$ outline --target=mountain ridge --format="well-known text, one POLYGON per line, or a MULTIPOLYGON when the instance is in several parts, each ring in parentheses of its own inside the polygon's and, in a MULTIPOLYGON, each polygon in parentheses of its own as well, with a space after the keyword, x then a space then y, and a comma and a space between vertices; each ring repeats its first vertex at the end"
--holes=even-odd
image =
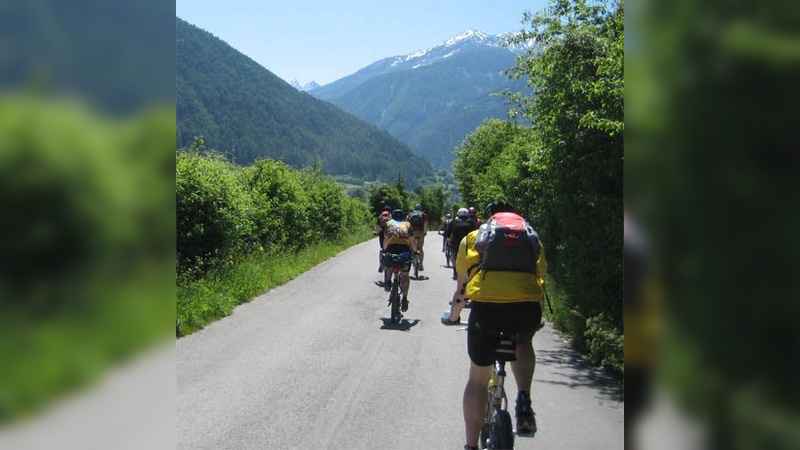
POLYGON ((533 43, 512 47, 505 46, 505 35, 489 35, 476 30, 468 30, 429 49, 417 51, 409 54, 384 58, 330 84, 308 91, 311 95, 330 102, 366 121, 388 131, 410 147, 414 153, 424 157, 438 169, 449 169, 454 159, 453 150, 471 132, 485 120, 491 118, 507 119, 509 106, 498 94, 506 90, 514 92, 525 89, 525 81, 502 77, 502 72, 514 64, 517 55, 532 48, 533 43))
POLYGON ((434 175, 430 164, 388 133, 328 103, 297 90, 274 74, 212 34, 176 17, 177 102, 176 107, 177 128, 176 141, 178 148, 187 147, 196 136, 202 135, 208 148, 222 150, 237 164, 248 164, 258 159, 269 158, 279 160, 298 168, 321 164, 324 173, 364 181, 394 182, 400 172, 413 189, 422 179, 434 175))

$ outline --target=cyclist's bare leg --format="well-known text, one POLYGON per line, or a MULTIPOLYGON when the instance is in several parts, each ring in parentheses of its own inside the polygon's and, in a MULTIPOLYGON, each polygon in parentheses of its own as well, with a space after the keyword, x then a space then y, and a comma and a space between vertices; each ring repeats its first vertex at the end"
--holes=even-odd
POLYGON ((472 362, 470 364, 469 377, 464 391, 462 407, 465 425, 465 432, 466 444, 470 446, 478 446, 479 437, 486 413, 487 401, 487 386, 491 376, 492 370, 492 366, 479 366, 472 362))
POLYGON ((424 252, 423 248, 424 244, 422 237, 417 237, 417 250, 419 253, 419 265, 424 266, 423 262, 424 260, 424 252))
POLYGON ((403 298, 407 298, 409 290, 410 284, 410 276, 408 271, 400 271, 400 287, 403 294, 403 298))
POLYGON ((515 379, 518 391, 524 391, 530 395, 532 382, 536 361, 535 353, 531 341, 518 343, 516 347, 516 361, 510 362, 511 369, 515 379))
POLYGON ((449 320, 452 322, 460 320, 460 313, 464 308, 466 304, 466 300, 460 300, 454 297, 451 302, 450 309, 450 313, 449 320))
MULTIPOLYGON (((449 321, 454 322, 460 319, 460 314, 466 305, 466 300, 458 298, 458 290, 453 295, 450 304, 450 310, 449 321)), ((458 286, 462 286, 466 279, 465 275, 458 278, 458 286)))

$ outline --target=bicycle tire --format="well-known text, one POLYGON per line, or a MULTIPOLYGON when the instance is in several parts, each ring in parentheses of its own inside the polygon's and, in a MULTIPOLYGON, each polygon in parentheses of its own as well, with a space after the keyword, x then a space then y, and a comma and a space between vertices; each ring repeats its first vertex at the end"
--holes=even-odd
POLYGON ((514 437, 510 413, 508 411, 497 408, 496 407, 492 413, 490 422, 487 428, 486 448, 490 450, 512 450, 514 443, 514 437))
POLYGON ((394 275, 392 285, 390 296, 391 312, 391 319, 392 323, 396 323, 400 321, 401 317, 400 308, 399 281, 398 282, 399 275, 394 275))

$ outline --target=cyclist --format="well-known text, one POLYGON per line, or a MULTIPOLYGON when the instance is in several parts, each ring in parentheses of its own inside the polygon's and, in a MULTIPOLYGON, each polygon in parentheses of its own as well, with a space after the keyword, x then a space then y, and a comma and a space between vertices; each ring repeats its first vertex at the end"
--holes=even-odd
POLYGON ((386 228, 386 223, 390 218, 391 210, 390 206, 387 205, 383 207, 383 211, 378 215, 376 224, 377 224, 375 231, 374 229, 372 234, 378 236, 379 240, 379 266, 378 271, 379 273, 383 272, 383 267, 381 259, 381 253, 383 252, 385 232, 386 228))
MULTIPOLYGON (((392 211, 390 220, 386 223, 386 233, 384 241, 384 249, 387 253, 396 254, 401 254, 405 252, 417 252, 416 244, 411 237, 411 228, 409 223, 404 220, 406 214, 400 209, 396 209, 392 211)), ((410 285, 409 270, 411 265, 405 265, 400 273, 400 288, 402 292, 401 311, 406 312, 409 304, 408 295, 410 285)), ((390 290, 390 286, 386 285, 385 290, 390 290)))
POLYGON ((425 237, 429 229, 428 217, 421 204, 416 204, 411 212, 410 211, 406 219, 411 225, 413 232, 413 237, 417 238, 418 242, 417 246, 419 255, 419 270, 424 271, 424 245, 425 237))
POLYGON ((444 237, 444 232, 453 220, 451 214, 447 213, 445 216, 445 220, 441 222, 438 232, 439 235, 443 236, 442 243, 442 251, 446 256, 446 266, 449 267, 451 266, 451 258, 447 255, 446 248, 448 244, 446 237, 444 237))
MULTIPOLYGON (((458 278, 454 296, 462 300, 468 298, 473 302, 467 329, 467 349, 471 361, 469 373, 463 396, 463 408, 466 442, 465 449, 476 449, 487 408, 487 386, 491 375, 497 341, 496 331, 503 331, 517 335, 516 361, 509 362, 518 388, 515 410, 517 434, 536 433, 536 424, 530 400, 530 392, 535 366, 535 355, 531 341, 534 334, 541 327, 544 283, 547 265, 541 245, 535 265, 536 273, 512 271, 488 270, 480 268, 481 256, 475 246, 480 229, 468 234, 461 242, 456 262, 458 278)), ((487 219, 500 212, 515 212, 513 206, 503 203, 490 203, 486 208, 487 219)))
MULTIPOLYGON (((454 261, 453 268, 453 279, 456 279, 456 265, 455 261, 458 255, 458 251, 459 245, 462 239, 477 228, 474 221, 469 219, 468 214, 468 210, 461 207, 458 211, 458 217, 454 221, 450 231, 451 249, 452 257, 454 261)), ((445 325, 460 325, 460 314, 466 305, 465 300, 454 295, 450 301, 450 311, 445 313, 441 318, 441 322, 445 325)))
POLYGON ((468 210, 465 208, 459 208, 457 211, 457 217, 453 220, 445 231, 445 238, 450 246, 451 248, 451 258, 453 258, 453 279, 456 280, 456 261, 458 249, 461 239, 477 228, 474 222, 468 220, 468 210))
POLYGON ((477 210, 475 206, 470 206, 468 209, 468 214, 469 220, 473 221, 475 224, 475 228, 476 228, 480 227, 481 223, 481 219, 477 217, 477 210))

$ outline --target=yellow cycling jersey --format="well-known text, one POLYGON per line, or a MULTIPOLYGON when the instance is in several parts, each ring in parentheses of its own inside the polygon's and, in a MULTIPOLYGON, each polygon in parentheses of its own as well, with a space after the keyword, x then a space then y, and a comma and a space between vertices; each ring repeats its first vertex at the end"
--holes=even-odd
POLYGON ((405 245, 410 246, 411 230, 409 222, 390 219, 386 225, 386 232, 384 240, 384 246, 393 245, 405 245))
POLYGON ((543 248, 541 248, 537 262, 537 273, 479 270, 480 256, 474 245, 478 230, 474 230, 461 240, 456 263, 456 271, 459 276, 468 275, 468 280, 464 296, 474 301, 494 302, 543 301, 543 291, 541 285, 546 277, 547 265, 543 248))

